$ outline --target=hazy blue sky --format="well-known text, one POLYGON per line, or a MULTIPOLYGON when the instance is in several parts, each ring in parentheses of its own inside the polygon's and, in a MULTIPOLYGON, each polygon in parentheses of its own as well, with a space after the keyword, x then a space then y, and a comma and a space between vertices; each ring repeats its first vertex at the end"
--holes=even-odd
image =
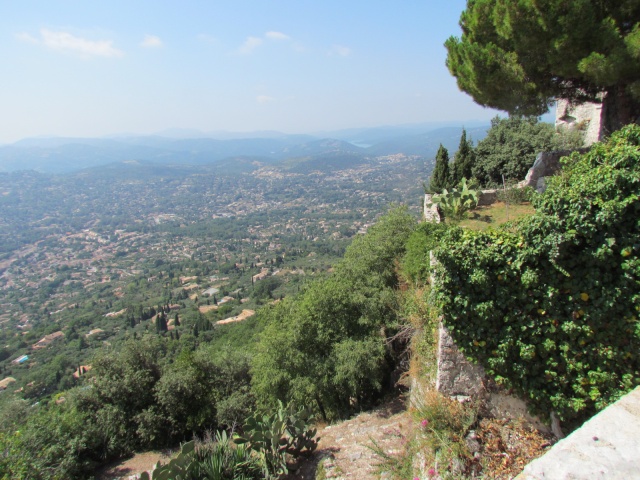
POLYGON ((0 92, 0 143, 37 135, 91 136, 119 133, 151 133, 170 128, 191 128, 207 131, 279 130, 288 133, 445 120, 489 119, 497 112, 477 106, 466 94, 459 92, 444 64, 446 53, 443 44, 448 36, 460 34, 457 22, 466 2, 462 0, 338 0, 293 0, 161 1, 0 0, 0 49, 2 85, 0 92))

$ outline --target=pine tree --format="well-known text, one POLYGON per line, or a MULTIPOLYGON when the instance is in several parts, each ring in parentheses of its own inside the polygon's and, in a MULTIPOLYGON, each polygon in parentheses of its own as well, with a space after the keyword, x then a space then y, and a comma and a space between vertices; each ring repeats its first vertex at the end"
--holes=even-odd
POLYGON ((552 0, 534 1, 468 0, 466 9, 460 17, 461 38, 451 37, 445 43, 448 53, 446 64, 452 74, 456 77, 459 88, 470 94, 479 105, 507 111, 512 114, 537 116, 546 113, 557 97, 580 102, 586 100, 603 102, 604 130, 614 131, 626 124, 635 122, 640 114, 640 44, 639 40, 640 4, 637 0, 584 0, 578 1, 552 0))
POLYGON ((455 154, 451 174, 452 179, 451 183, 453 186, 457 186, 463 178, 470 179, 472 176, 472 170, 475 158, 471 140, 467 140, 466 130, 463 128, 458 150, 455 154))
POLYGON ((441 143, 436 156, 436 162, 430 181, 429 190, 434 193, 440 193, 445 188, 450 188, 449 161, 449 157, 447 149, 441 143))

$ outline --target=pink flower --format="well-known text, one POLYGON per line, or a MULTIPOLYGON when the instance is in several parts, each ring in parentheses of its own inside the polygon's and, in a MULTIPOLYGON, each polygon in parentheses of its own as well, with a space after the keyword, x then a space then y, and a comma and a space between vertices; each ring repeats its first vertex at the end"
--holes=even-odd
POLYGON ((429 423, 430 422, 426 419, 423 419, 421 422, 421 426, 424 428, 426 428, 429 423))
POLYGON ((436 474, 436 472, 434 468, 430 468, 428 471, 429 478, 430 477, 434 477, 436 474))

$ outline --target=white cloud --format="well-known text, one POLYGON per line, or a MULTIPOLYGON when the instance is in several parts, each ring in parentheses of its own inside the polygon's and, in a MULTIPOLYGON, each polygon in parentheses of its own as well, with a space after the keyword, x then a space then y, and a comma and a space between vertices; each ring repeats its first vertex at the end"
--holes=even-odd
POLYGON ((264 104, 269 103, 275 101, 275 98, 265 95, 258 95, 256 98, 257 102, 261 104, 264 104))
POLYGON ((249 36, 245 41, 244 44, 240 47, 239 52, 242 54, 248 54, 252 53, 252 51, 263 43, 263 39, 256 37, 249 36))
POLYGON ((77 37, 67 32, 59 31, 52 31, 44 28, 40 30, 40 39, 36 38, 26 33, 17 34, 18 39, 25 42, 42 45, 53 50, 64 52, 69 52, 79 54, 83 57, 99 56, 106 57, 120 57, 124 55, 122 51, 112 46, 114 41, 108 40, 103 40, 95 41, 77 37))
POLYGON ((36 38, 25 32, 20 33, 16 34, 16 38, 21 41, 28 43, 36 44, 39 42, 36 38))
POLYGON ((148 48, 155 48, 163 46, 163 43, 161 39, 157 36, 153 35, 150 35, 146 34, 142 42, 140 44, 141 47, 148 48))
POLYGON ((274 41, 288 41, 292 38, 282 32, 274 31, 268 31, 261 37, 249 36, 238 50, 239 53, 244 54, 249 54, 253 52, 256 48, 263 44, 265 40, 274 41))
POLYGON ((265 38, 272 40, 290 40, 291 38, 287 35, 281 32, 273 31, 269 31, 265 33, 265 38))
POLYGON ((329 51, 329 55, 336 55, 344 57, 349 56, 352 52, 352 50, 348 47, 343 46, 339 45, 333 45, 329 51))

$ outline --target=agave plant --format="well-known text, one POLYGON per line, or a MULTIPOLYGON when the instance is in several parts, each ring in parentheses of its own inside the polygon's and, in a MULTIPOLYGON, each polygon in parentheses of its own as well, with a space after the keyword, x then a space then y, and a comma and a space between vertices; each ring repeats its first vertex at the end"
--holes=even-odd
POLYGON ((144 471, 139 480, 255 480, 264 478, 259 457, 253 456, 250 450, 242 445, 234 445, 225 431, 216 432, 213 443, 202 448, 197 448, 194 441, 187 442, 183 445, 180 453, 166 465, 157 464, 151 476, 144 471))

